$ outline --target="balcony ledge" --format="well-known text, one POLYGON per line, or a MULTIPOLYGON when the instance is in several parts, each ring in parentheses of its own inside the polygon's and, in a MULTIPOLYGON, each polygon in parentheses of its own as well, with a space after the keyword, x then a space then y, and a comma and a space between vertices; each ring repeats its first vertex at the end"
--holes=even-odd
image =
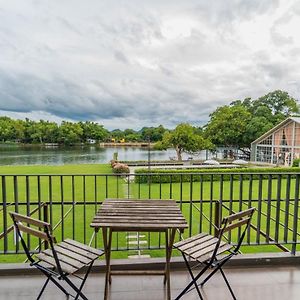
MULTIPOLYGON (((247 268, 256 267, 254 268, 272 266, 295 266, 300 265, 300 252, 297 252, 295 256, 288 253, 275 253, 245 254, 234 257, 226 264, 226 268, 234 268, 249 267, 247 268)), ((125 270, 131 269, 136 270, 146 269, 151 270, 163 269, 164 265, 164 258, 144 258, 142 259, 115 259, 111 261, 112 269, 125 270)), ((1 264, 0 262, 0 276, 12 276, 41 274, 40 272, 26 263, 7 263, 1 264)), ((185 269, 183 258, 179 257, 172 257, 171 262, 171 269, 176 270, 185 269)), ((105 263, 103 259, 101 259, 94 264, 92 272, 104 272, 105 268, 105 263)))

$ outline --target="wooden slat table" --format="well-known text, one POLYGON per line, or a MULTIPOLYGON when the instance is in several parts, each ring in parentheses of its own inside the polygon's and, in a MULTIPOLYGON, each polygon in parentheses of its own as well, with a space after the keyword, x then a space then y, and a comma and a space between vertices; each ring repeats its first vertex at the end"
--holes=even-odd
POLYGON ((122 199, 106 199, 92 221, 91 226, 97 231, 102 228, 104 248, 106 260, 106 273, 104 299, 107 299, 108 293, 108 287, 111 282, 111 275, 116 274, 143 274, 164 275, 164 282, 167 286, 167 299, 171 299, 170 290, 170 261, 176 230, 183 231, 188 225, 179 208, 174 200, 144 200, 122 199), (151 273, 151 271, 123 271, 111 271, 110 265, 112 232, 133 232, 161 232, 165 233, 166 252, 166 262, 164 271, 151 273))

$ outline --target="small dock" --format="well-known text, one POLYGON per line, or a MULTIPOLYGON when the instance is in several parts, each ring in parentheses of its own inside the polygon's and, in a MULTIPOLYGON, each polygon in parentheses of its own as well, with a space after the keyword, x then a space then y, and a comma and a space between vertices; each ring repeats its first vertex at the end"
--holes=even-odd
POLYGON ((107 143, 99 143, 100 147, 149 147, 149 144, 152 149, 154 145, 154 143, 150 143, 150 144, 146 142, 122 142, 124 143, 118 142, 111 142, 107 143))

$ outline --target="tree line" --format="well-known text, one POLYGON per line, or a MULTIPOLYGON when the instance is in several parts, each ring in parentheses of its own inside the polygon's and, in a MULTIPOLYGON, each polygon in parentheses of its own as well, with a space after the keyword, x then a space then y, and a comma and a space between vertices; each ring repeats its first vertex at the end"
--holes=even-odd
POLYGON ((95 122, 85 121, 87 122, 71 122, 63 121, 60 125, 56 123, 42 120, 38 121, 34 121, 29 119, 21 120, 15 120, 8 117, 0 117, 0 141, 4 143, 7 142, 15 142, 29 144, 36 144, 55 143, 63 145, 72 145, 80 143, 87 143, 92 140, 96 142, 109 142, 114 141, 117 143, 121 141, 136 142, 149 142, 154 143, 162 139, 163 134, 167 131, 162 125, 155 127, 144 127, 138 131, 131 129, 126 129, 123 131, 119 129, 109 131, 101 125, 95 122))
POLYGON ((187 123, 181 123, 173 130, 168 130, 161 125, 157 127, 144 127, 138 131, 131 129, 122 130, 118 129, 110 131, 106 129, 101 125, 95 122, 71 122, 63 121, 59 126, 57 123, 42 120, 38 121, 27 120, 14 120, 8 117, 0 117, 0 141, 4 142, 37 143, 56 143, 64 145, 70 145, 78 143, 85 143, 89 140, 94 140, 98 142, 124 141, 129 142, 148 142, 155 143, 156 149, 166 149, 170 147, 175 147, 179 161, 183 152, 192 153, 205 149, 213 149, 218 146, 223 146, 232 147, 240 149, 249 155, 249 149, 251 142, 289 116, 299 113, 298 101, 292 97, 285 91, 277 90, 256 99, 247 98, 243 100, 237 100, 233 101, 228 105, 221 106, 211 113, 209 121, 202 127, 193 126, 187 123))

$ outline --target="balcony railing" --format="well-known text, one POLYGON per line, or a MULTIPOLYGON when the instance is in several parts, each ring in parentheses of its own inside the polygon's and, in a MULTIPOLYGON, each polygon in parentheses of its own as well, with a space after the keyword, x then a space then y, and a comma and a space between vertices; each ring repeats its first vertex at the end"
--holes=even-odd
MULTIPOLYGON (((245 239, 242 251, 250 252, 283 251, 293 254, 299 249, 300 240, 299 235, 299 186, 300 174, 292 173, 230 173, 222 174, 215 172, 205 173, 133 174, 121 175, 103 174, 85 175, 0 175, 0 254, 22 254, 23 250, 15 236, 9 211, 15 211, 39 218, 51 223, 57 239, 72 238, 87 243, 92 242, 94 246, 102 248, 102 240, 100 231, 93 239, 93 231, 89 225, 95 213, 105 198, 167 199, 172 199, 176 200, 188 222, 190 228, 184 233, 184 237, 203 231, 214 234, 223 216, 251 207, 256 207, 256 211, 250 228, 245 239)), ((125 251, 159 249, 164 248, 164 239, 158 234, 145 234, 144 243, 133 243, 125 233, 120 233, 115 236, 112 249, 125 251)), ((43 244, 38 240, 31 240, 27 237, 32 252, 48 246, 43 244)), ((227 235, 228 241, 234 243, 236 237, 227 235)))

